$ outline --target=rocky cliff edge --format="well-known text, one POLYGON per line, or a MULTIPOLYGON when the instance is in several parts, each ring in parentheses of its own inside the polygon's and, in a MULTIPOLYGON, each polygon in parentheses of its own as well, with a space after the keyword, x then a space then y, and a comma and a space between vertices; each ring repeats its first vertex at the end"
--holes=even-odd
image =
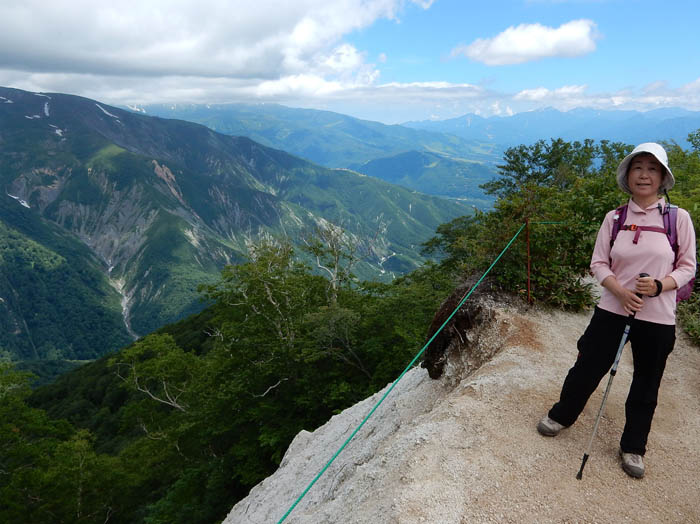
MULTIPOLYGON (((700 351, 681 334, 667 366, 646 458, 647 474, 643 480, 630 479, 619 467, 618 442, 624 423, 624 403, 632 375, 631 351, 626 347, 581 481, 575 478, 600 405, 607 378, 603 379, 577 423, 554 438, 541 437, 534 425, 557 398, 561 384, 576 355, 576 341, 586 326, 592 312, 576 314, 530 309, 479 299, 480 317, 463 333, 456 327, 444 346, 446 358, 439 379, 431 379, 426 369, 417 367, 408 372, 359 432, 286 519, 285 523, 521 523, 616 523, 621 522, 700 523, 700 351)), ((293 440, 277 472, 255 487, 246 498, 234 506, 224 523, 276 523, 384 394, 383 390, 339 414, 312 433, 303 431, 293 440)))

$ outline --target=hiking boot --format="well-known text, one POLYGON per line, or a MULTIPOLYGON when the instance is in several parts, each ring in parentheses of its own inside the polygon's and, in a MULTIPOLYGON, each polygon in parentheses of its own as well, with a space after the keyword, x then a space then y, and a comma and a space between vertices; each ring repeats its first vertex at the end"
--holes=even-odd
POLYGON ((539 422, 537 426, 537 430, 541 435, 546 436, 553 437, 557 435, 565 426, 553 420, 546 414, 539 422))
POLYGON ((638 454, 626 453, 620 449, 621 465, 622 469, 630 476, 634 478, 642 478, 644 475, 645 469, 642 456, 638 454))

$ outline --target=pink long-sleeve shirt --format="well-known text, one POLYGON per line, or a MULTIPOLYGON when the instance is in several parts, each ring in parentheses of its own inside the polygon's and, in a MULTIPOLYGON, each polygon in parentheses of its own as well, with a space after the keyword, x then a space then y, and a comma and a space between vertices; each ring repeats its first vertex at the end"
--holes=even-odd
MULTIPOLYGON (((633 243, 635 231, 620 230, 611 250, 610 243, 615 210, 608 212, 598 233, 590 267, 594 277, 601 283, 612 274, 624 288, 634 289, 636 277, 643 272, 658 280, 671 276, 679 288, 688 282, 696 273, 696 243, 695 234, 690 216, 684 209, 678 209, 677 220, 677 231, 679 248, 677 264, 674 270, 674 253, 665 234, 651 231, 641 231, 637 245, 633 243)), ((644 306, 636 315, 637 319, 668 325, 675 325, 676 303, 676 289, 663 292, 659 297, 644 297, 644 306)), ((663 218, 657 206, 665 206, 665 200, 662 198, 644 210, 630 198, 625 224, 664 227, 663 218)), ((614 294, 604 287, 597 307, 624 316, 628 315, 614 294)))

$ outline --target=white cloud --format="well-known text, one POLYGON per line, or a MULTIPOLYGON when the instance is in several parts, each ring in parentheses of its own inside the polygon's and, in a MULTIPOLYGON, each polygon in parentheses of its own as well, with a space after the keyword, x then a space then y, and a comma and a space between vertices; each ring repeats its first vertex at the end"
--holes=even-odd
MULTIPOLYGON (((347 36, 382 19, 397 21, 409 3, 427 10, 433 0, 296 0, 292 2, 257 0, 255 11, 241 0, 169 0, 120 0, 119 4, 102 0, 59 2, 24 0, 20 2, 0 2, 0 85, 35 91, 72 93, 115 105, 179 102, 217 103, 234 102, 275 102, 297 107, 322 108, 389 123, 429 118, 448 118, 474 112, 486 116, 524 111, 550 106, 565 110, 578 107, 641 109, 670 105, 700 110, 700 79, 675 89, 662 82, 609 93, 595 93, 585 86, 568 85, 540 87, 538 83, 518 92, 499 91, 482 84, 439 82, 381 82, 380 69, 401 57, 372 51, 372 57, 348 42, 347 36)), ((595 49, 595 23, 579 19, 555 29, 533 24, 513 27, 491 39, 479 40, 482 50, 479 59, 504 63, 553 56, 574 56, 595 49)))
MULTIPOLYGON (((269 79, 312 72, 327 67, 330 50, 344 49, 340 40, 350 32, 367 27, 379 19, 396 19, 406 4, 413 3, 427 9, 432 2, 417 0, 296 0, 289 2, 274 0, 256 0, 254 9, 249 8, 243 0, 201 0, 194 2, 183 0, 123 0, 117 3, 105 0, 74 0, 70 2, 46 2, 42 0, 0 3, 0 68, 15 69, 32 72, 64 72, 85 74, 161 76, 165 75, 255 78, 269 79)), ((334 67, 358 67, 359 60, 333 62, 334 67)))
POLYGON ((523 24, 510 27, 493 38, 478 39, 468 45, 461 45, 452 50, 452 56, 464 55, 475 61, 482 62, 488 65, 504 65, 517 64, 549 57, 571 57, 580 56, 594 51, 596 47, 595 41, 598 37, 595 30, 596 26, 594 21, 582 19, 572 21, 555 28, 544 26, 540 24, 523 24))
POLYGON ((584 93, 586 89, 585 85, 581 86, 565 86, 552 90, 542 87, 531 89, 521 91, 514 96, 514 100, 541 101, 547 100, 551 101, 575 98, 580 98, 584 93))
POLYGON ((472 93, 482 91, 480 87, 470 84, 457 84, 441 81, 437 81, 433 82, 389 83, 378 86, 378 89, 390 89, 408 91, 419 91, 421 92, 432 91, 436 92, 441 91, 445 92, 458 90, 463 94, 472 93))
POLYGON ((321 57, 319 67, 326 70, 331 73, 344 73, 348 71, 356 71, 364 65, 364 57, 354 46, 347 44, 342 44, 334 49, 329 53, 321 57))
MULTIPOLYGON (((158 102, 189 102, 272 101, 301 105, 328 97, 352 98, 357 91, 378 82, 379 71, 360 50, 343 40, 349 33, 368 27, 380 19, 399 21, 399 17, 410 4, 428 10, 434 0, 295 0, 291 2, 276 0, 256 0, 254 10, 243 0, 148 0, 122 0, 116 4, 108 0, 76 0, 48 3, 41 0, 26 0, 12 3, 0 2, 0 85, 35 91, 51 91, 77 94, 113 104, 144 104, 158 102)), ((382 63, 387 57, 382 54, 377 58, 382 63)))
POLYGON ((302 74, 283 77, 278 80, 264 81, 255 88, 255 95, 260 98, 273 97, 287 97, 291 96, 300 97, 321 97, 330 95, 347 90, 348 87, 336 81, 329 81, 319 76, 302 74))
POLYGON ((516 94, 514 97, 517 100, 524 100, 537 101, 544 100, 550 94, 551 90, 541 87, 537 88, 524 90, 516 94))
POLYGON ((489 106, 489 110, 486 113, 491 116, 512 116, 514 113, 512 109, 508 106, 504 108, 501 107, 501 101, 496 101, 489 106))
POLYGON ((653 82, 635 89, 628 88, 609 93, 591 93, 587 85, 573 85, 552 89, 541 87, 520 91, 512 97, 514 103, 523 104, 522 107, 538 108, 548 106, 564 111, 579 107, 588 107, 598 109, 624 109, 644 111, 661 107, 681 107, 691 110, 700 111, 700 78, 677 88, 670 88, 666 82, 653 82))
MULTIPOLYGON (((303 73, 262 81, 222 77, 187 77, 175 76, 153 77, 111 77, 83 74, 26 74, 15 71, 0 70, 0 85, 11 86, 32 91, 50 91, 79 94, 108 104, 118 105, 181 102, 215 103, 238 102, 275 102, 291 106, 332 110, 362 118, 390 123, 398 123, 412 120, 453 118, 470 112, 484 116, 503 115, 547 107, 552 107, 564 111, 577 108, 650 110, 659 107, 681 107, 700 112, 700 78, 675 88, 661 82, 610 92, 596 92, 586 85, 566 85, 556 88, 535 87, 514 93, 490 89, 484 86, 465 83, 436 82, 380 83, 376 77, 365 78, 349 77, 345 79, 327 77, 321 74, 303 73)), ((369 70, 369 76, 377 71, 369 70)))
POLYGON ((578 107, 601 109, 618 109, 647 110, 659 107, 680 107, 700 112, 700 78, 681 86, 672 88, 662 82, 610 92, 594 92, 586 85, 566 85, 556 88, 535 87, 514 93, 490 89, 480 85, 442 82, 379 83, 376 78, 358 79, 354 77, 344 80, 311 73, 285 76, 281 78, 261 81, 222 77, 110 77, 82 74, 27 74, 0 70, 0 85, 8 85, 32 91, 51 91, 80 94, 104 103, 117 105, 180 102, 217 103, 236 102, 275 102, 291 106, 332 110, 362 118, 390 123, 397 123, 413 120, 454 118, 471 112, 483 116, 504 115, 548 107, 565 111, 578 107), (44 88, 49 83, 52 89, 44 88))

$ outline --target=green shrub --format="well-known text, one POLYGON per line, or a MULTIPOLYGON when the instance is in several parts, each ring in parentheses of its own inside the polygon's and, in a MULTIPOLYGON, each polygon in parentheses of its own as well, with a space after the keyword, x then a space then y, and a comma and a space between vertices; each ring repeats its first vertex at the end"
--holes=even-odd
POLYGON ((680 303, 677 310, 677 316, 680 323, 684 330, 695 344, 700 348, 700 279, 696 279, 692 295, 689 300, 680 303))

